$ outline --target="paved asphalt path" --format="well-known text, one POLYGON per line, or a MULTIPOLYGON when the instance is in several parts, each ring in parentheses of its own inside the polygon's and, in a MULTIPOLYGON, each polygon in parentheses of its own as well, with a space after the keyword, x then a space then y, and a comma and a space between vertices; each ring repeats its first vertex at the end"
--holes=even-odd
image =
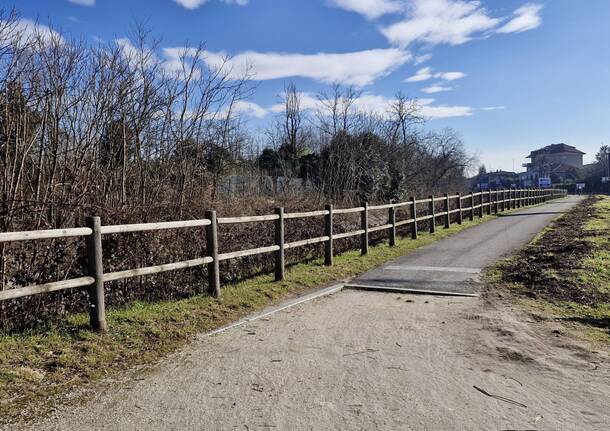
POLYGON ((353 281, 353 285, 374 288, 403 288, 415 290, 454 293, 475 294, 482 269, 509 255, 526 244, 551 221, 562 213, 568 210, 583 198, 575 196, 571 196, 552 202, 503 215, 494 220, 482 224, 417 250, 404 257, 368 272, 353 281))

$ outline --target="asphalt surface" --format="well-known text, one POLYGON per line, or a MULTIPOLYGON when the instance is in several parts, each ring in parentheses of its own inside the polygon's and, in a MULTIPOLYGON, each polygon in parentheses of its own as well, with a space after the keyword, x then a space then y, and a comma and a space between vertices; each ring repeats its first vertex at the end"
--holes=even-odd
POLYGON ((457 234, 417 250, 404 257, 368 272, 354 280, 350 284, 366 287, 383 289, 387 288, 396 289, 404 288, 414 291, 461 294, 476 294, 481 271, 527 244, 539 232, 555 218, 579 202, 583 197, 571 196, 558 200, 502 215, 496 219, 465 230, 457 234))

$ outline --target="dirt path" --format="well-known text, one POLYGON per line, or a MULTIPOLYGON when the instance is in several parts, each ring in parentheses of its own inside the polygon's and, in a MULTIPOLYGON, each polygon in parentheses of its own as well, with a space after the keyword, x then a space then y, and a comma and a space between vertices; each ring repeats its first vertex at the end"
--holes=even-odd
POLYGON ((138 380, 116 383, 87 405, 62 412, 31 429, 60 430, 472 430, 607 430, 610 426, 610 368, 606 357, 590 352, 552 333, 553 325, 518 315, 506 305, 481 298, 449 298, 352 291, 344 291, 319 299, 198 341, 162 363, 138 380), (493 398, 474 388, 490 393, 504 399, 493 398))

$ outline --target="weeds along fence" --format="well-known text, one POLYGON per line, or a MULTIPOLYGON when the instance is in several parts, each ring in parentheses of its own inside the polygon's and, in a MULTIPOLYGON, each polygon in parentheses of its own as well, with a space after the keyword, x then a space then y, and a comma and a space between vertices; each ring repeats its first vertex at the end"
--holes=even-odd
POLYGON ((104 283, 206 265, 208 276, 208 293, 219 299, 221 295, 219 262, 227 260, 267 253, 273 253, 275 257, 275 281, 281 281, 285 275, 285 250, 320 243, 324 243, 324 263, 332 266, 334 253, 333 248, 334 241, 359 236, 361 255, 367 255, 369 247, 369 233, 387 231, 390 246, 396 245, 396 232, 398 227, 410 227, 411 237, 416 240, 419 228, 425 222, 430 232, 434 234, 438 222, 448 229, 452 221, 461 224, 465 216, 472 221, 475 216, 483 217, 484 213, 490 214, 540 203, 565 196, 567 191, 558 189, 509 189, 484 191, 478 193, 447 195, 440 197, 429 196, 426 200, 412 198, 408 201, 370 206, 365 202, 360 207, 337 209, 327 204, 324 210, 293 213, 285 213, 283 208, 276 208, 274 214, 258 216, 234 217, 217 217, 216 211, 207 211, 204 219, 140 224, 102 225, 100 217, 87 217, 85 227, 74 228, 0 233, 0 243, 82 237, 86 240, 86 276, 47 283, 9 289, 0 291, 0 301, 8 300, 57 291, 87 287, 90 306, 89 312, 91 329, 104 332, 107 328, 105 312, 104 283), (205 228, 206 256, 184 261, 104 273, 102 246, 103 237, 107 235, 186 228, 205 228), (274 224, 275 244, 257 248, 219 253, 218 231, 225 225, 262 222, 274 224), (287 243, 285 236, 285 220, 322 217, 325 235, 287 243), (360 214, 360 229, 334 234, 334 217, 347 214, 360 214), (371 227, 369 220, 370 212, 387 210, 387 223, 371 227), (409 219, 397 220, 397 212, 401 209, 408 209, 409 219))

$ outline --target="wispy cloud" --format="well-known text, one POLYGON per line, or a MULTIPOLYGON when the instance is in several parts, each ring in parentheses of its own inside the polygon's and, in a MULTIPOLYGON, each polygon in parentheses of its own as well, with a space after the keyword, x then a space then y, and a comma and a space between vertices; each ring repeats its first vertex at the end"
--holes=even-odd
POLYGON ((461 79, 467 76, 465 73, 461 72, 443 72, 441 73, 437 73, 435 76, 436 78, 448 81, 452 81, 456 80, 461 79))
POLYGON ((173 1, 186 9, 190 10, 194 10, 198 8, 207 2, 209 0, 173 0, 173 1))
MULTIPOLYGON (((423 116, 430 120, 442 118, 460 117, 471 116, 473 113, 473 108, 466 106, 434 105, 435 99, 431 98, 425 98, 417 101, 423 116)), ((389 107, 396 99, 370 93, 364 93, 354 101, 353 108, 358 112, 363 112, 370 113, 381 116, 387 115, 389 107)), ((244 106, 245 109, 241 112, 252 117, 263 118, 267 115, 281 113, 286 107, 281 103, 265 108, 253 102, 247 102, 244 106)), ((300 103, 301 109, 318 112, 323 112, 325 104, 317 95, 310 93, 300 93, 300 103)))
POLYGON ((425 68, 419 69, 416 73, 416 74, 406 79, 405 82, 420 82, 428 80, 432 78, 433 77, 432 70, 429 66, 425 68))
POLYGON ((429 53, 427 54, 420 55, 415 57, 414 61, 414 65, 416 65, 416 66, 426 62, 432 59, 433 55, 429 53))
POLYGON ((412 76, 405 79, 405 82, 420 82, 428 80, 433 78, 442 80, 447 81, 452 81, 456 80, 461 79, 467 76, 464 72, 443 72, 433 73, 432 68, 427 67, 418 70, 415 75, 412 76))
MULTIPOLYGON (((194 10, 200 7, 210 0, 172 0, 176 3, 188 10, 194 10)), ((250 0, 220 0, 226 4, 231 5, 236 4, 234 5, 244 6, 248 4, 250 0)))
POLYGON ((433 85, 422 89, 421 91, 427 94, 433 94, 443 92, 451 91, 453 89, 450 87, 448 87, 440 85, 433 85))
POLYGON ((432 105, 430 101, 430 104, 422 106, 421 112, 423 116, 431 120, 444 118, 467 117, 473 115, 473 108, 466 106, 459 106, 437 105, 432 105))
POLYGON ((480 108, 480 110, 485 111, 492 111, 503 110, 507 108, 504 106, 488 106, 490 107, 486 107, 480 108))
POLYGON ((369 19, 375 19, 387 14, 400 12, 400 11, 404 10, 404 2, 397 0, 327 0, 327 3, 332 6, 360 14, 369 19))
POLYGON ((491 29, 497 26, 500 20, 489 16, 488 11, 477 1, 447 0, 413 0, 407 19, 382 28, 382 32, 390 42, 401 47, 406 47, 416 41, 433 45, 444 43, 455 45, 461 44, 471 40, 474 34, 491 29))
POLYGON ((95 6, 96 0, 68 0, 69 2, 77 5, 91 7, 95 6))
POLYGON ((542 22, 541 13, 543 6, 539 4, 535 4, 529 3, 515 10, 513 18, 497 30, 498 33, 518 33, 534 29, 540 26, 542 22))
POLYGON ((445 44, 457 45, 465 43, 476 37, 485 36, 492 32, 503 33, 515 33, 533 29, 541 25, 542 21, 540 14, 542 6, 538 4, 528 3, 515 10, 512 17, 493 17, 480 1, 466 0, 411 0, 405 7, 405 19, 389 25, 381 27, 382 34, 394 45, 405 48, 414 43, 421 43, 430 45, 445 44))
POLYGON ((240 53, 232 57, 223 52, 206 52, 206 60, 210 66, 217 66, 226 62, 225 67, 229 67, 232 76, 238 78, 249 72, 253 75, 252 79, 262 81, 285 78, 298 77, 308 78, 325 83, 340 83, 348 85, 363 86, 369 85, 379 78, 387 75, 411 59, 410 54, 403 50, 392 48, 388 49, 377 49, 345 53, 328 53, 306 54, 246 52, 240 53))
POLYGON ((255 103, 250 101, 237 101, 232 108, 232 112, 235 114, 243 114, 243 115, 256 118, 261 119, 267 116, 270 111, 255 103))

